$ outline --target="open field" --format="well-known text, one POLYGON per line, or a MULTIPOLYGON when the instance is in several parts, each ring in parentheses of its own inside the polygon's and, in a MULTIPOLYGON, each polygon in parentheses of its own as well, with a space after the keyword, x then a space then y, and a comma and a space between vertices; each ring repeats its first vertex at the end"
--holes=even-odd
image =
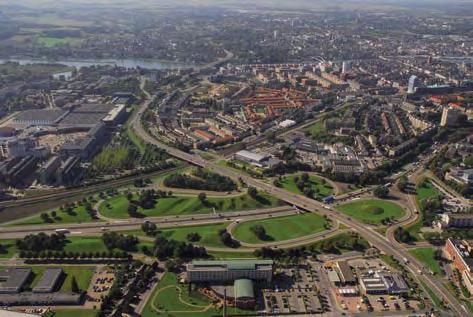
POLYGON ((220 224, 205 225, 195 226, 189 226, 181 227, 177 228, 165 229, 160 230, 162 235, 167 238, 173 240, 189 242, 187 239, 187 235, 190 233, 197 233, 201 236, 201 240, 192 243, 199 245, 213 247, 220 247, 225 248, 226 246, 220 242, 220 238, 218 234, 218 231, 227 227, 229 223, 224 223, 220 224))
MULTIPOLYGON (((198 214, 213 213, 213 207, 218 212, 224 212, 244 210, 251 210, 261 208, 267 208, 280 206, 284 205, 278 199, 265 194, 260 193, 259 198, 255 200, 247 194, 243 194, 239 196, 232 197, 218 198, 208 197, 205 205, 200 201, 196 195, 188 195, 184 196, 174 195, 170 197, 162 198, 158 200, 153 208, 147 209, 140 207, 138 209, 138 213, 145 217, 173 215, 190 214, 198 214)), ((119 195, 108 200, 100 205, 99 210, 100 214, 108 218, 121 219, 129 218, 128 210, 129 202, 124 195, 119 195)))
POLYGON ((75 45, 79 44, 82 40, 79 38, 67 37, 63 38, 45 37, 38 37, 37 40, 38 44, 42 46, 50 48, 55 46, 68 44, 72 46, 75 45))
POLYGON ((350 202, 336 207, 337 210, 342 212, 356 219, 368 224, 381 224, 382 220, 388 218, 399 219, 405 215, 405 211, 398 204, 391 202, 383 200, 373 199, 367 199, 350 202))
POLYGON ((1 240, 0 243, 1 247, 0 254, 0 258, 4 258, 3 259, 7 258, 11 258, 15 255, 17 251, 15 243, 15 240, 1 240))
POLYGON ((319 232, 324 231, 328 220, 319 215, 311 213, 307 213, 299 215, 273 218, 262 220, 258 220, 243 222, 237 226, 232 233, 235 238, 243 242, 252 243, 258 243, 272 241, 279 241, 292 239, 319 232), (262 225, 266 231, 267 239, 262 240, 253 233, 252 228, 257 225, 262 225))
POLYGON ((424 248, 418 248, 409 250, 409 254, 410 253, 421 262, 431 271, 435 274, 438 275, 443 275, 443 273, 441 268, 438 262, 435 258, 435 249, 433 248, 428 247, 424 248))
MULTIPOLYGON (((73 208, 72 212, 69 213, 65 211, 56 210, 56 217, 53 217, 49 211, 48 215, 51 222, 46 223, 53 223, 58 224, 65 223, 63 224, 70 223, 97 222, 101 219, 95 219, 90 216, 83 205, 80 205, 73 208)), ((17 221, 11 223, 10 225, 20 226, 21 225, 38 225, 45 224, 45 220, 44 222, 39 213, 30 217, 24 218, 17 221)))
MULTIPOLYGON (((324 197, 332 195, 334 192, 333 188, 330 184, 326 183, 319 177, 313 175, 309 175, 309 179, 308 183, 315 192, 317 197, 324 197)), ((291 175, 283 177, 281 183, 283 188, 294 193, 298 194, 303 195, 303 193, 298 187, 295 180, 298 176, 300 180, 300 173, 295 175, 291 175)))
MULTIPOLYGON (((109 252, 102 240, 100 236, 83 236, 79 237, 68 237, 67 242, 64 247, 62 251, 69 252, 78 252, 80 253, 85 252, 89 253, 104 252, 109 252)), ((5 259, 12 258, 15 254, 19 253, 14 240, 0 240, 0 243, 6 252, 0 253, 0 259, 5 259)), ((137 252, 140 251, 142 246, 147 246, 151 248, 152 242, 142 241, 137 244, 137 252)))

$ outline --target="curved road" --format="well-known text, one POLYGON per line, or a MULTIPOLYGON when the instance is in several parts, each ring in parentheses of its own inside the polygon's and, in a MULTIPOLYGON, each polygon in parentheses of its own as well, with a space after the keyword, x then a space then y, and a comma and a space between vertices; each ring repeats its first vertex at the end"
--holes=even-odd
POLYGON ((166 150, 171 155, 195 165, 210 169, 223 175, 231 177, 235 179, 241 178, 245 183, 267 192, 292 205, 333 218, 342 223, 355 230, 374 246, 385 253, 394 255, 398 260, 403 261, 405 266, 412 274, 416 278, 423 281, 436 293, 444 300, 448 303, 450 308, 459 316, 463 316, 470 315, 469 311, 447 290, 439 280, 432 276, 420 276, 416 273, 422 270, 424 266, 411 256, 409 252, 398 243, 396 243, 370 230, 367 230, 365 225, 339 212, 328 210, 321 203, 303 196, 289 193, 282 189, 224 167, 203 159, 199 156, 184 152, 164 144, 155 139, 144 130, 141 123, 141 117, 153 98, 143 103, 132 123, 134 130, 143 140, 166 150))

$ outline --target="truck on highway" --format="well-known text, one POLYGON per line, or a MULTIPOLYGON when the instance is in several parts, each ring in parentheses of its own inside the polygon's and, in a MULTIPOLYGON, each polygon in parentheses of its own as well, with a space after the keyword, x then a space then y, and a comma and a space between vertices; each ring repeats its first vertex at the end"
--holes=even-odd
POLYGON ((67 229, 55 229, 55 233, 62 234, 67 234, 71 232, 67 229))

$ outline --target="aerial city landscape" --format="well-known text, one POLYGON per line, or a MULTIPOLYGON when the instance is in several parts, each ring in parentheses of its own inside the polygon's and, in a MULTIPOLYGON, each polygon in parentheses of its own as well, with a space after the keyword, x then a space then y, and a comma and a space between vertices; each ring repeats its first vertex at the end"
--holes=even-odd
POLYGON ((473 316, 473 2, 464 0, 353 0, 349 1, 303 0, 186 0, 182 1, 126 0, 8 0, 0 2, 0 317, 80 317, 343 316, 473 316))

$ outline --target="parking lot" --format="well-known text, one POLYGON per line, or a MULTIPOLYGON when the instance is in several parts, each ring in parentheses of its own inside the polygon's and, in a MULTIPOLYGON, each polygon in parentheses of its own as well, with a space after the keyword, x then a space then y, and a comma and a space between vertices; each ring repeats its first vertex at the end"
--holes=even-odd
POLYGON ((115 278, 115 272, 111 268, 104 266, 96 267, 91 283, 87 292, 87 298, 86 305, 91 307, 96 306, 100 306, 100 303, 104 296, 107 295, 112 285, 115 278))
POLYGON ((282 270, 274 282, 274 289, 268 290, 264 290, 263 294, 265 310, 272 313, 318 313, 331 310, 329 300, 324 294, 318 294, 318 289, 316 285, 320 282, 320 272, 309 265, 304 265, 297 268, 290 268, 282 270))

